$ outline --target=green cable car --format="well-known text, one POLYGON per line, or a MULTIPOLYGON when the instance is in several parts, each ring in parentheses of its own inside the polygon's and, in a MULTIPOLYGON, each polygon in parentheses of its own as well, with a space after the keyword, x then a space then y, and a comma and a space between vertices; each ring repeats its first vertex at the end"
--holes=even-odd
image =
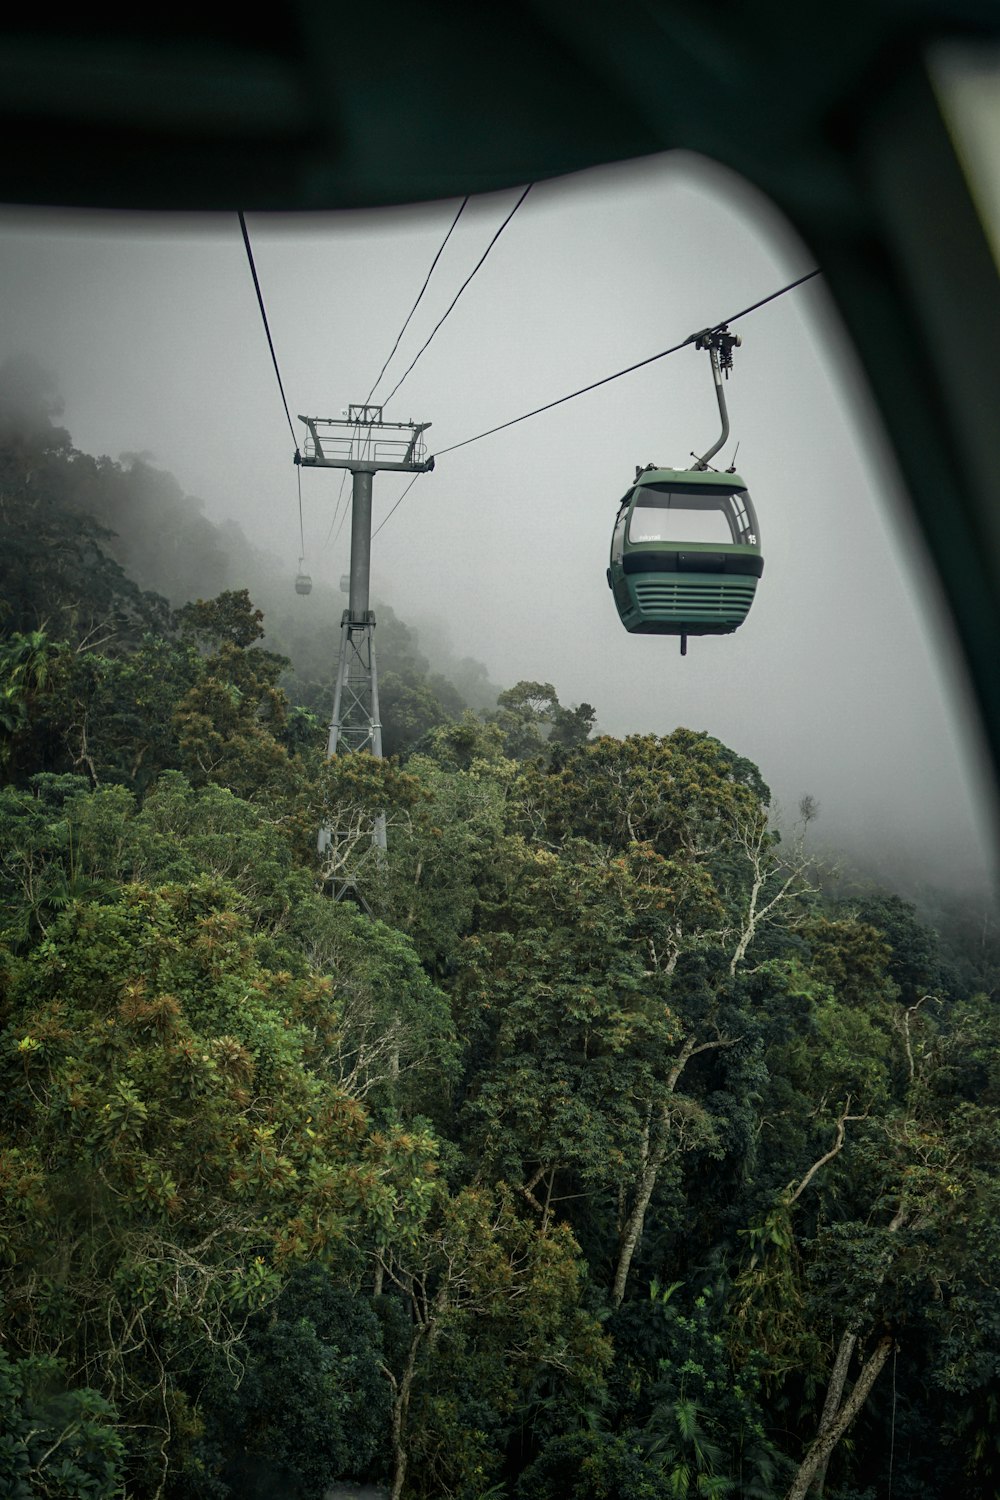
POLYGON ((693 470, 683 471, 650 467, 638 473, 634 487, 622 498, 613 534, 608 578, 622 622, 629 632, 686 636, 730 633, 742 624, 750 608, 763 567, 756 516, 747 488, 739 475, 693 470))
POLYGON ((612 537, 608 581, 622 622, 629 633, 678 635, 685 655, 688 635, 728 634, 739 628, 749 612, 763 568, 756 514, 744 481, 737 473, 709 470, 708 463, 728 437, 729 425, 720 375, 731 367, 731 352, 739 340, 722 327, 696 336, 691 341, 710 350, 723 430, 717 444, 690 469, 681 470, 651 466, 637 470, 634 485, 621 500, 612 537))

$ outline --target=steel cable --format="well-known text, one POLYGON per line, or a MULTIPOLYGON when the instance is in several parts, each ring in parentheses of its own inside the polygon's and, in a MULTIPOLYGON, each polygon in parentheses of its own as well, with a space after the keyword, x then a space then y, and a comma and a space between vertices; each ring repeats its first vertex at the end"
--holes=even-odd
POLYGON ((368 394, 365 405, 369 403, 393 356, 396 352, 403 336, 426 291, 434 271, 447 244, 470 199, 467 195, 463 200, 444 238, 435 255, 419 292, 379 373, 368 394))
POLYGON ((428 347, 487 258, 493 247, 524 201, 532 185, 529 183, 523 190, 515 204, 494 234, 479 260, 460 287, 455 296, 408 367, 383 402, 383 407, 397 393, 400 387, 428 347))
MULTIPOLYGON (((278 362, 247 228, 244 213, 239 211, 238 216, 244 244, 266 336, 283 406, 293 442, 296 459, 300 458, 300 451, 291 417, 278 362)), ((301 555, 304 556, 304 532, 301 487, 301 471, 299 468, 298 503, 301 555)))
POLYGON ((771 294, 728 318, 690 335, 678 343, 668 348, 521 415, 438 451, 435 457, 439 457, 518 424, 671 355, 692 344, 705 333, 721 329, 754 311, 806 282, 820 273, 820 267, 815 269, 771 294))
MULTIPOLYGON (((689 335, 679 343, 530 411, 438 451, 433 457, 438 458, 518 424, 669 356, 694 343, 706 333, 719 331, 800 286, 822 272, 818 267, 727 318, 689 335)), ((412 487, 415 479, 407 486, 379 526, 373 536, 385 525, 412 487)))

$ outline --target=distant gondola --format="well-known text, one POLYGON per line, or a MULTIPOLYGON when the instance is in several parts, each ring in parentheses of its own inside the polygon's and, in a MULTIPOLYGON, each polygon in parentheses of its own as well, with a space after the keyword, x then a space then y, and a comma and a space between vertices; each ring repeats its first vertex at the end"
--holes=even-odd
POLYGON ((719 441, 688 470, 650 466, 636 470, 635 482, 620 502, 613 532, 607 577, 622 623, 630 633, 679 635, 683 655, 689 635, 726 634, 736 630, 745 621, 763 571, 758 522, 746 485, 738 473, 713 471, 708 465, 728 437, 729 425, 721 374, 728 371, 739 339, 723 327, 700 333, 692 342, 709 350, 722 425, 719 441))
POLYGON ((311 592, 312 586, 311 576, 301 571, 296 575, 295 582, 295 590, 298 595, 307 595, 311 592))

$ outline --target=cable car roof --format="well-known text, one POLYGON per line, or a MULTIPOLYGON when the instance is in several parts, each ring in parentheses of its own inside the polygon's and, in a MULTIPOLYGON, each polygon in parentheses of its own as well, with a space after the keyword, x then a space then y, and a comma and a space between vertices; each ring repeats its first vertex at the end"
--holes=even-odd
POLYGON ((635 486, 658 484, 666 484, 678 486, 689 485, 720 491, 747 490, 747 484, 740 475, 734 472, 706 470, 681 470, 669 468, 649 468, 641 471, 636 477, 635 486))

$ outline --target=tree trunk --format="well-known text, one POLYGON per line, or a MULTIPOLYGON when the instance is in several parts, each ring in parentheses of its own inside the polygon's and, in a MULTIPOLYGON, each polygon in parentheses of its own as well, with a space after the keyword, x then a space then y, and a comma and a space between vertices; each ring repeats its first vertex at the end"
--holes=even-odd
POLYGON ((660 1110, 660 1140, 648 1154, 633 1208, 628 1216, 622 1234, 611 1297, 612 1305, 616 1308, 622 1304, 632 1259, 641 1236, 646 1211, 654 1190, 659 1171, 666 1157, 669 1141, 669 1115, 665 1105, 660 1110))
POLYGON ((407 1456, 404 1438, 407 1414, 414 1376, 418 1348, 426 1330, 422 1327, 418 1327, 412 1339, 405 1367, 393 1400, 391 1416, 391 1437, 394 1465, 394 1471, 391 1492, 391 1500, 400 1500, 407 1468, 407 1456))
MULTIPOLYGON (((627 1218, 622 1235, 611 1296, 613 1307, 618 1308, 623 1300, 631 1263, 642 1232, 645 1215, 670 1144, 670 1116, 668 1103, 664 1102, 660 1107, 659 1116, 660 1140, 655 1146, 647 1149, 646 1161, 633 1207, 627 1218)), ((705 1051, 733 1045, 732 1040, 722 1037, 696 1045, 693 1034, 685 1042, 666 1080, 666 1093, 672 1095, 683 1071, 691 1057, 705 1051)))
POLYGON ((825 1466, 836 1445, 847 1430, 865 1402, 892 1349, 894 1340, 892 1334, 884 1334, 864 1364, 850 1395, 826 1431, 817 1436, 807 1453, 786 1496, 786 1500, 805 1500, 808 1489, 821 1466, 825 1466))
MULTIPOLYGON (((862 1325, 862 1317, 860 1313, 843 1333, 831 1375, 817 1433, 817 1442, 822 1440, 834 1423, 839 1411, 848 1370, 862 1325)), ((834 1147, 804 1176, 791 1200, 795 1200, 818 1168, 839 1151, 843 1143, 845 1120, 857 1118, 847 1115, 849 1099, 837 1124, 838 1135, 834 1147)), ((814 1494, 821 1500, 831 1448, 818 1463, 813 1480, 814 1494)), ((907 1211, 905 1204, 901 1202, 887 1229, 888 1233, 895 1233, 906 1223, 907 1211)), ((878 1284, 882 1284, 888 1269, 888 1262, 879 1277, 878 1284)))
MULTIPOLYGON (((849 1366, 857 1341, 859 1329, 857 1325, 843 1333, 830 1379, 816 1438, 821 1438, 828 1432, 840 1407, 849 1366)), ((821 1498, 823 1492, 827 1463, 825 1458, 817 1469, 814 1486, 816 1495, 821 1498)))

